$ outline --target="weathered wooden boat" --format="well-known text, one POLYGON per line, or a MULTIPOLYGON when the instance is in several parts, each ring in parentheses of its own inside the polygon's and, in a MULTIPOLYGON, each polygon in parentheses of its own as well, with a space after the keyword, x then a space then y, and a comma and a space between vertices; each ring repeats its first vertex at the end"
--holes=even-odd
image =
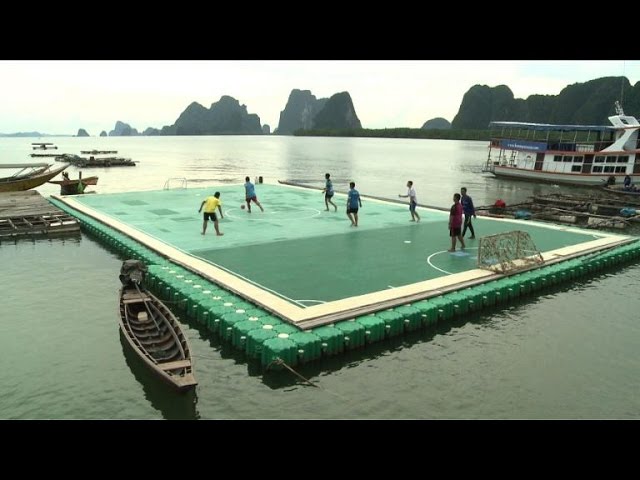
POLYGON ((179 391, 185 391, 197 385, 194 375, 190 348, 176 318, 164 304, 141 285, 147 267, 142 262, 135 260, 127 260, 122 265, 120 279, 123 285, 120 291, 120 329, 131 348, 141 359, 159 378, 179 391))
POLYGON ((636 197, 640 198, 640 189, 638 189, 634 186, 626 189, 623 185, 607 185, 602 188, 607 192, 612 193, 618 195, 636 197))
POLYGON ((50 164, 44 163, 26 163, 22 164, 0 164, 0 168, 11 169, 20 169, 14 175, 7 177, 0 178, 0 192, 7 192, 22 191, 31 189, 41 185, 53 178, 70 165, 66 164, 58 168, 52 169, 50 164))
POLYGON ((63 175, 63 180, 50 180, 48 183, 60 185, 60 195, 73 195, 85 193, 85 187, 91 185, 97 185, 98 181, 98 177, 94 176, 82 178, 81 173, 78 179, 70 180, 66 172, 63 175))

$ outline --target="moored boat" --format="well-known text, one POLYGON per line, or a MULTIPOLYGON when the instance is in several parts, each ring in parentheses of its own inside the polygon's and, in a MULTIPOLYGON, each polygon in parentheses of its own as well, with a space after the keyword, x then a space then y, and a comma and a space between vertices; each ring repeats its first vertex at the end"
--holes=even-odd
POLYGON ((123 285, 120 291, 120 329, 130 347, 153 373, 166 383, 180 391, 187 390, 197 385, 194 375, 189 344, 176 318, 164 304, 141 285, 147 267, 142 262, 135 260, 127 260, 122 265, 120 279, 123 285))
POLYGON ((490 129, 498 131, 491 138, 488 156, 484 170, 498 177, 542 182, 588 186, 602 186, 608 183, 622 183, 624 177, 629 175, 634 182, 640 182, 640 151, 638 141, 638 132, 640 125, 636 117, 625 115, 620 104, 616 101, 616 115, 608 117, 611 126, 579 125, 558 125, 516 122, 494 121, 490 123, 490 129))
POLYGON ((60 195, 73 195, 85 193, 84 190, 86 186, 93 185, 97 185, 98 181, 98 177, 94 176, 82 178, 81 171, 78 179, 70 179, 65 171, 62 175, 64 180, 51 180, 47 183, 56 184, 60 186, 60 195))
POLYGON ((640 197, 640 190, 635 187, 626 188, 622 185, 606 185, 602 188, 607 192, 612 193, 619 195, 626 196, 631 196, 640 197))
POLYGON ((40 186, 53 178, 68 167, 68 164, 52 169, 50 164, 44 163, 23 163, 21 164, 0 164, 0 168, 18 170, 14 175, 6 177, 0 178, 0 192, 8 192, 23 191, 40 186))

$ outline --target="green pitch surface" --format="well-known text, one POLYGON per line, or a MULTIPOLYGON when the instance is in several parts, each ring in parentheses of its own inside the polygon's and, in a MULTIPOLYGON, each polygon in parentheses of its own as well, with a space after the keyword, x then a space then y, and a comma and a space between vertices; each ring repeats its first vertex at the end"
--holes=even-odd
MULTIPOLYGON (((305 307, 407 285, 477 268, 477 240, 466 239, 466 250, 449 253, 448 212, 418 208, 422 222, 412 224, 408 206, 362 198, 363 206, 359 212, 359 228, 352 227, 346 215, 346 196, 337 193, 333 199, 339 211, 325 211, 324 196, 319 190, 260 184, 255 188, 265 212, 253 205, 251 214, 240 208, 244 201, 243 185, 228 185, 204 189, 189 189, 76 196, 76 201, 122 222, 175 248, 213 264, 300 307, 305 307), (203 219, 198 210, 204 198, 220 190, 224 214, 219 227, 225 236, 217 236, 210 221, 206 235, 201 235, 203 219)), ((527 231, 539 250, 543 252, 600 238, 601 234, 520 222, 512 222, 480 217, 474 221, 477 237, 515 230, 527 231)))

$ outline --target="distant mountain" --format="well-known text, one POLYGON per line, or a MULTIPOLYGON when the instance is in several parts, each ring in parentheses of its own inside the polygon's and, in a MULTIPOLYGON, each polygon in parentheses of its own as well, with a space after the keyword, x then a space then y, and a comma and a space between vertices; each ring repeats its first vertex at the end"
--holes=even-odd
POLYGON ((142 135, 149 136, 155 136, 160 135, 160 130, 156 128, 148 127, 142 133, 142 135))
POLYGON ((269 135, 271 132, 270 125, 268 124, 264 124, 262 127, 262 133, 266 135, 269 135))
POLYGON ((280 134, 292 134, 299 130, 328 129, 358 129, 362 128, 349 93, 343 92, 335 94, 328 99, 324 98, 318 99, 308 90, 293 89, 284 110, 281 111, 279 125, 275 133, 280 134))
POLYGON ((41 133, 39 132, 19 132, 15 133, 10 133, 8 134, 0 133, 0 137, 44 137, 49 136, 51 135, 41 133))
POLYGON ((105 137, 107 136, 107 132, 103 130, 103 132, 102 130, 99 136, 101 137, 105 137))
POLYGON ((249 114, 246 105, 240 105, 239 101, 232 97, 225 95, 217 102, 213 103, 209 109, 196 102, 191 103, 180 115, 174 124, 170 126, 164 126, 160 131, 160 135, 223 135, 246 134, 254 135, 263 134, 259 116, 255 114, 249 114))
POLYGON ((117 121, 113 130, 109 132, 109 136, 135 136, 139 135, 138 131, 130 126, 130 125, 120 121, 117 121))
POLYGON ((76 136, 79 137, 88 137, 90 136, 88 132, 85 129, 81 128, 80 128, 76 136))
POLYGON ((607 117, 614 114, 614 102, 621 99, 621 90, 623 93, 625 114, 636 116, 640 115, 640 81, 632 87, 626 77, 604 77, 581 83, 577 83, 567 86, 557 95, 532 95, 525 99, 516 99, 508 86, 502 85, 491 87, 484 85, 475 85, 465 93, 459 110, 452 122, 452 129, 487 129, 490 121, 514 121, 539 123, 609 125, 607 117))
POLYGON ((313 119, 325 105, 328 100, 327 98, 316 99, 310 90, 305 90, 293 89, 290 94, 285 108, 280 114, 279 123, 275 133, 283 135, 290 135, 295 131, 301 129, 309 130, 314 128, 313 119))
POLYGON ((425 122, 421 128, 426 130, 427 129, 440 129, 445 130, 451 128, 451 123, 445 119, 441 117, 436 117, 425 122))
POLYGON ((335 93, 326 103, 314 118, 314 128, 319 129, 361 129, 362 127, 354 108, 352 100, 348 92, 335 93))

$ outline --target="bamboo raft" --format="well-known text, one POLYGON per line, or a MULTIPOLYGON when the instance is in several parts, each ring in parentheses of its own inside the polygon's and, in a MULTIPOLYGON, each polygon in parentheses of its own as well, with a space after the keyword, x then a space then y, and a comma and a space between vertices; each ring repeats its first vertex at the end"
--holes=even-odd
POLYGON ((499 208, 495 206, 484 206, 476 208, 478 215, 503 218, 527 219, 566 224, 574 224, 584 228, 623 229, 634 223, 640 224, 640 198, 624 198, 603 191, 585 195, 556 193, 545 195, 535 195, 525 202, 499 208))

